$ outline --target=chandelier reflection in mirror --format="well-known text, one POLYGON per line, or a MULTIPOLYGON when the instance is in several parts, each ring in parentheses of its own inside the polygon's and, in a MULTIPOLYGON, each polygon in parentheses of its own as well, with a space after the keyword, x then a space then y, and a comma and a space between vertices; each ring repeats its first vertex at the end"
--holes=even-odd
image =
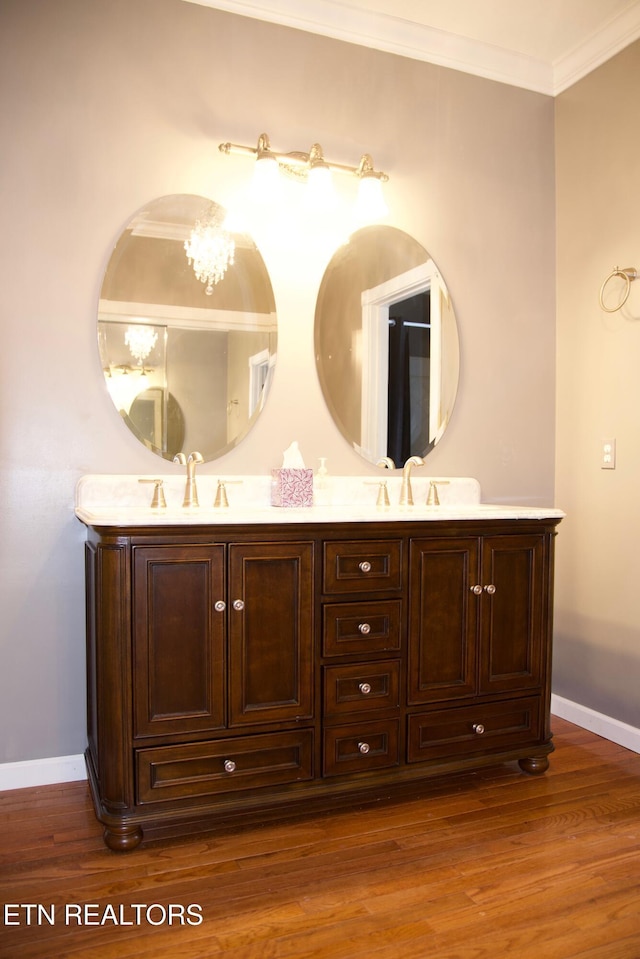
POLYGON ((214 286, 222 280, 229 266, 233 265, 235 256, 235 243, 232 236, 225 227, 225 212, 217 203, 212 203, 197 220, 188 240, 184 244, 189 265, 193 265, 194 272, 198 280, 205 284, 205 294, 212 295, 214 286))
POLYGON ((157 333, 152 328, 145 326, 129 326, 125 334, 125 343, 129 348, 131 355, 138 360, 138 365, 142 365, 142 363, 149 355, 157 342, 157 333))
POLYGON ((335 202, 332 185, 332 173, 353 175, 360 181, 355 209, 356 220, 362 225, 380 220, 388 214, 388 209, 384 198, 382 184, 389 179, 388 174, 375 170, 370 154, 362 154, 358 165, 352 166, 327 160, 319 143, 314 143, 308 152, 294 151, 284 153, 272 150, 268 135, 264 132, 259 136, 256 148, 226 142, 218 146, 221 153, 255 156, 255 162, 252 189, 252 195, 258 200, 271 196, 277 192, 280 173, 306 183, 305 207, 309 210, 325 210, 335 202))

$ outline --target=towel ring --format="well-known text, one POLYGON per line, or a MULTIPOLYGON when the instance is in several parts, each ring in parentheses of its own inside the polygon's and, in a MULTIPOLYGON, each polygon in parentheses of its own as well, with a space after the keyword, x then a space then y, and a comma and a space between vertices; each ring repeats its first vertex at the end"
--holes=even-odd
POLYGON ((617 265, 606 278, 601 287, 599 299, 600 306, 605 312, 612 313, 617 311, 623 307, 629 297, 631 282, 639 277, 638 271, 634 268, 626 268, 620 269, 617 265), (622 277, 625 281, 625 289, 620 303, 616 306, 611 308, 606 306, 603 299, 605 289, 608 282, 615 277, 622 277))

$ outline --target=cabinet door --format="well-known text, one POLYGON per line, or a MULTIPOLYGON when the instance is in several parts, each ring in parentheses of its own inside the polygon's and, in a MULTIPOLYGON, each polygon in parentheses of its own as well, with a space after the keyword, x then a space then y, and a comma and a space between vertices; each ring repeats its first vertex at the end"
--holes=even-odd
POLYGON ((540 684, 542 668, 543 614, 545 599, 544 571, 545 567, 545 539, 543 535, 529 535, 488 537, 484 539, 481 583, 484 591, 479 598, 482 610, 480 673, 480 692, 488 692, 526 689, 540 684))
POLYGON ((224 727, 225 714, 225 611, 219 607, 225 600, 225 546, 182 546, 134 547, 133 574, 134 642, 134 708, 136 736, 178 734, 224 727))
POLYGON ((410 584, 408 698, 410 705, 473 695, 476 690, 476 637, 479 608, 476 595, 471 592, 471 587, 477 580, 479 569, 479 544, 476 536, 454 540, 436 539, 412 540, 410 548, 410 584))
POLYGON ((229 611, 229 694, 230 726, 253 724, 311 719, 313 713, 313 543, 265 543, 261 544, 234 544, 230 546, 229 571, 230 606, 229 611))

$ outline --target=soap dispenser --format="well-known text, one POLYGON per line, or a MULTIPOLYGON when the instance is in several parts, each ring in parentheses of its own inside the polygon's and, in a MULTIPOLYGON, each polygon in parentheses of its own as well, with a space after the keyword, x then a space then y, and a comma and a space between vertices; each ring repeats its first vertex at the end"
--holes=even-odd
POLYGON ((319 457, 319 466, 316 472, 314 480, 314 505, 328 505, 329 501, 329 494, 328 471, 326 465, 326 457, 319 457))

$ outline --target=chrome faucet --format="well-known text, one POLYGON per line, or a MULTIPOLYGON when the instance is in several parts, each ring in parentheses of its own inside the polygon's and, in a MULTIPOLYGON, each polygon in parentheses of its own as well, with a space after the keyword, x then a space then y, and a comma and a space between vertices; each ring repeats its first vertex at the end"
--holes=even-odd
POLYGON ((204 459, 201 453, 194 451, 187 457, 182 452, 175 455, 173 461, 182 465, 186 464, 187 472, 187 478, 183 503, 183 507, 199 507, 195 473, 197 463, 203 463, 204 459))
POLYGON ((413 505, 413 500, 411 484, 411 471, 413 466, 419 466, 424 465, 424 460, 418 456, 411 456, 405 463, 403 468, 401 489, 400 494, 399 505, 413 505))

